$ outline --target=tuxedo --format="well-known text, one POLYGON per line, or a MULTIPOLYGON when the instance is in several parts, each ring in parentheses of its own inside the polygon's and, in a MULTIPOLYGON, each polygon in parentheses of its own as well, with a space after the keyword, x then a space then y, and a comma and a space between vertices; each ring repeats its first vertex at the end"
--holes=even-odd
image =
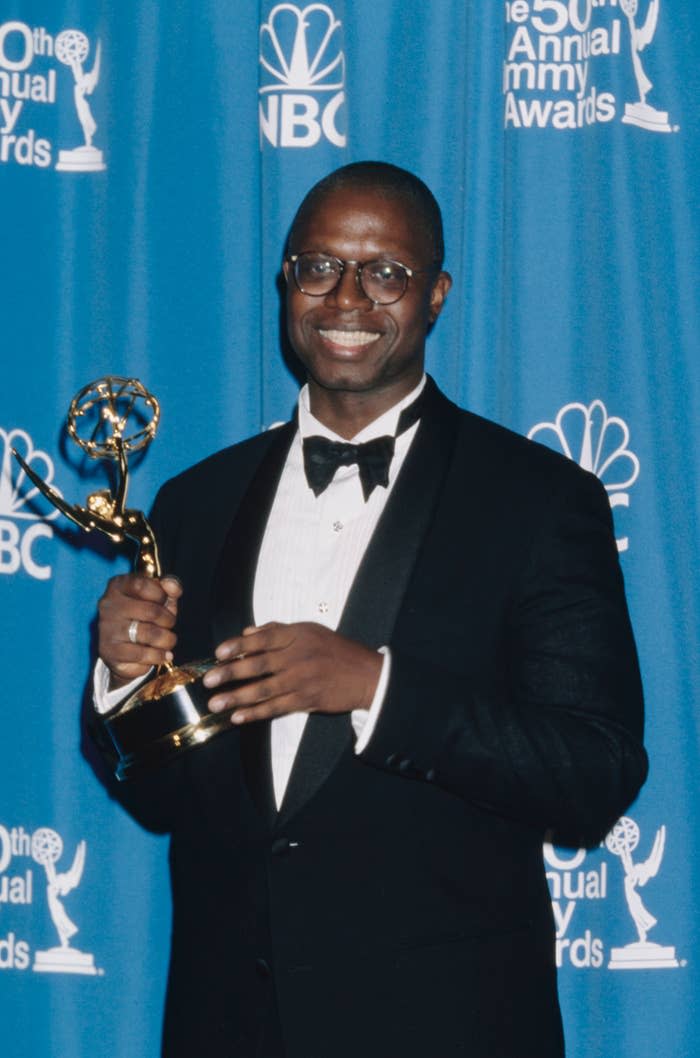
MULTIPOLYGON (((170 1058, 385 1058, 392 1055, 427 1058, 562 1058, 563 1044, 556 992, 553 924, 540 847, 548 829, 575 844, 597 842, 633 799, 646 774, 640 682, 607 499, 597 479, 555 453, 457 408, 429 381, 421 423, 350 590, 338 632, 373 648, 390 645, 391 673, 377 724, 366 748, 356 755, 349 715, 310 715, 279 812, 273 798, 268 723, 232 728, 149 777, 124 784, 117 793, 143 824, 170 832, 173 928, 163 1053, 170 1058)), ((296 425, 291 423, 218 453, 164 485, 151 514, 164 568, 182 580, 176 661, 210 656, 218 643, 250 624, 257 553, 296 425)))

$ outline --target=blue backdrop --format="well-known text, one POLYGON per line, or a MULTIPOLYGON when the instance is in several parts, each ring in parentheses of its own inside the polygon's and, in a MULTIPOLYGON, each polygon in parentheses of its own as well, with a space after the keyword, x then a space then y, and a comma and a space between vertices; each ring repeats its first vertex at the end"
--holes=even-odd
POLYGON ((698 883, 699 628, 697 566, 700 382, 698 296, 698 19, 692 0, 368 0, 234 5, 222 0, 4 0, 0 8, 0 348, 0 567, 3 721, 0 761, 0 1027, 3 1055, 147 1058, 157 1053, 169 934, 166 843, 141 831, 110 802, 81 752, 78 711, 90 667, 90 627, 107 576, 127 568, 127 560, 82 538, 31 499, 8 453, 12 443, 74 503, 104 483, 105 465, 87 465, 60 429, 73 393, 106 373, 139 376, 164 405, 159 436, 132 476, 131 505, 146 508, 162 479, 206 454, 288 415, 297 388, 282 351, 278 278, 285 233, 300 197, 319 176, 349 160, 378 157, 411 168, 431 185, 443 207, 454 290, 429 345, 430 371, 456 401, 556 448, 597 472, 609 490, 646 686, 651 775, 640 799, 597 851, 544 848, 558 929, 557 948, 569 1056, 577 1058, 647 1058, 695 1056, 700 1032, 697 919, 693 909, 698 883), (639 897, 654 920, 645 946, 635 928, 639 897), (66 923, 59 906, 76 927, 68 955, 54 952, 66 923))

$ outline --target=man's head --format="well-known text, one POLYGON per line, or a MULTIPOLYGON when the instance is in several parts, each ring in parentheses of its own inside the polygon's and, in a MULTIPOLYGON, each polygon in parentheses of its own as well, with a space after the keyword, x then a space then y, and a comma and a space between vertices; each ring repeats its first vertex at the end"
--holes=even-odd
POLYGON ((330 173, 311 188, 298 209, 291 227, 288 243, 289 250, 295 242, 298 230, 309 216, 318 208, 324 197, 337 192, 370 190, 380 196, 403 204, 414 223, 424 236, 428 245, 431 260, 439 272, 444 260, 444 244, 442 215, 437 201, 427 185, 414 174, 390 163, 370 161, 350 163, 330 173))
POLYGON ((287 310, 289 339, 307 371, 313 402, 332 400, 331 394, 364 394, 378 414, 411 390, 422 376, 426 332, 439 314, 452 280, 441 268, 444 250, 440 209, 426 185, 412 174, 386 163, 361 162, 336 170, 313 187, 301 204, 291 228, 284 268, 287 285, 287 310))

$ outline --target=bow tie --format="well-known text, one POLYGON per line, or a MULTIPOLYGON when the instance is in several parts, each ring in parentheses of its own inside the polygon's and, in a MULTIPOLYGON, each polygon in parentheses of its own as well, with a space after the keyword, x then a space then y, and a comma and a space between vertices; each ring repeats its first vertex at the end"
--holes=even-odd
POLYGON ((307 481, 316 496, 320 495, 329 485, 339 467, 357 464, 364 497, 366 502, 377 485, 389 486, 389 468, 394 454, 395 438, 411 427, 421 416, 424 389, 419 397, 401 413, 395 436, 385 435, 358 444, 336 441, 314 435, 303 439, 303 451, 304 465, 307 481))
POLYGON ((329 486, 339 466, 358 465, 365 502, 377 485, 387 486, 389 479, 389 468, 394 451, 395 440, 393 436, 385 435, 360 444, 333 441, 321 436, 312 436, 304 439, 303 444, 304 465, 308 483, 317 497, 329 486))

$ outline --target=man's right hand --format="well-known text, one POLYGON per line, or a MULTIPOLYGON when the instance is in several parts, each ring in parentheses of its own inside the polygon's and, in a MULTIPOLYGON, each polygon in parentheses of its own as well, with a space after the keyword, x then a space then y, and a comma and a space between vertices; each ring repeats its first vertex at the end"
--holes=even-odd
POLYGON ((116 688, 146 674, 150 668, 172 660, 172 653, 177 640, 174 630, 177 613, 177 601, 182 593, 182 587, 176 577, 166 576, 159 580, 135 574, 128 574, 112 578, 99 602, 98 641, 99 656, 111 672, 111 688, 116 688), (137 622, 135 629, 135 642, 131 642, 129 632, 132 622, 137 622))

